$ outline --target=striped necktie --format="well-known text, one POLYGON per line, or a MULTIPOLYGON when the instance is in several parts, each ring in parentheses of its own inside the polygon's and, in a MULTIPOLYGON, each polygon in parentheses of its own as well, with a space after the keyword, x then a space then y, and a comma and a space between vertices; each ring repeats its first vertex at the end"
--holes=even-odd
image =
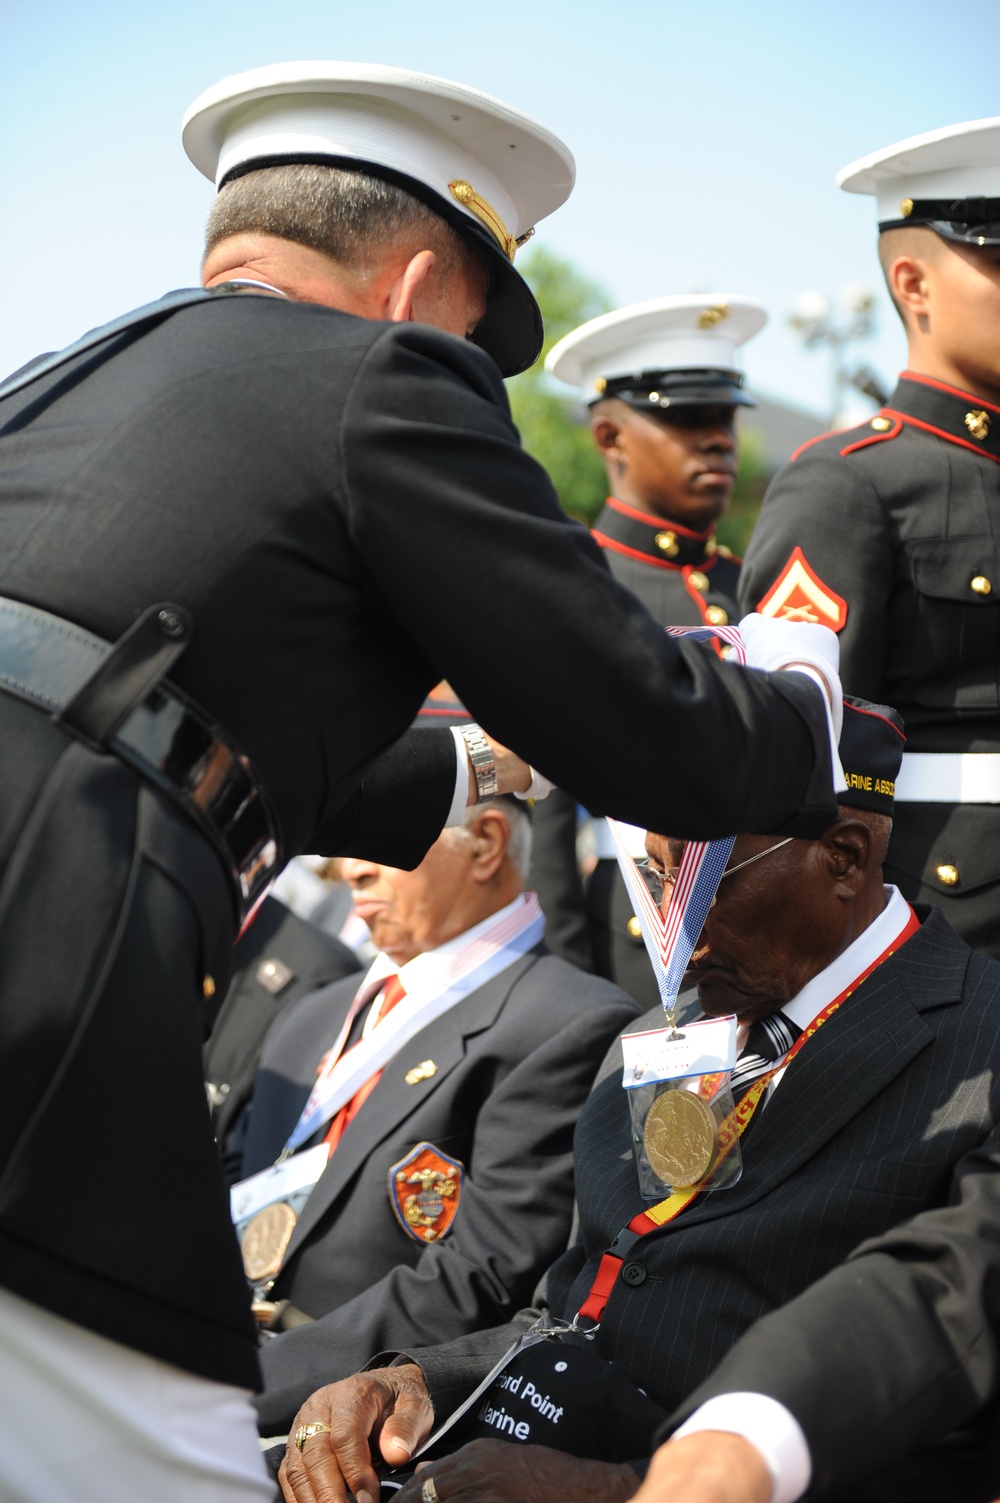
POLYGON ((803 1030, 779 1011, 752 1025, 731 1077, 730 1086, 734 1100, 738 1101, 758 1078, 768 1072, 785 1057, 803 1030))
MULTIPOLYGON (((335 1151, 345 1130, 378 1083, 382 1071, 378 1071, 361 1085, 350 1100, 343 1105, 333 1118, 323 1141, 329 1146, 330 1156, 335 1151)), ((387 981, 380 994, 381 1004, 377 1020, 374 1026, 378 1026, 388 1014, 406 995, 398 974, 393 974, 387 981)))

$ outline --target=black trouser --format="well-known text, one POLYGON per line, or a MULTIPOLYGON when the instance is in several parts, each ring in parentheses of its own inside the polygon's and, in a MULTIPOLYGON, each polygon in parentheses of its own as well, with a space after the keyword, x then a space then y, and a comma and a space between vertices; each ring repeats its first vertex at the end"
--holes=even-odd
POLYGON ((0 1281, 17 1294, 121 1343, 219 1381, 251 1386, 257 1381, 253 1324, 209 1120, 201 1072, 201 1008, 205 975, 225 989, 236 922, 230 886, 220 859, 204 836, 162 795, 111 754, 96 752, 68 736, 43 713, 3 693, 0 698, 0 1136, 0 1281))

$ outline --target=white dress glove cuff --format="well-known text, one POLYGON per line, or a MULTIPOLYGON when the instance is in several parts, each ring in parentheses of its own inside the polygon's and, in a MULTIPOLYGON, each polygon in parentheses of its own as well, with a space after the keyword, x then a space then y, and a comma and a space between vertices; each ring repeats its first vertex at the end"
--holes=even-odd
POLYGON ((464 826, 468 797, 470 765, 466 743, 457 727, 451 727, 456 753, 456 781, 453 797, 444 828, 464 826))
MULTIPOLYGON (((833 711, 829 699, 829 688, 823 675, 816 669, 802 665, 786 670, 790 672, 801 672, 816 683, 822 694, 827 723, 834 790, 838 796, 847 791, 846 778, 839 754, 839 733, 835 727, 833 711)), ((841 700, 841 722, 843 712, 841 700)))

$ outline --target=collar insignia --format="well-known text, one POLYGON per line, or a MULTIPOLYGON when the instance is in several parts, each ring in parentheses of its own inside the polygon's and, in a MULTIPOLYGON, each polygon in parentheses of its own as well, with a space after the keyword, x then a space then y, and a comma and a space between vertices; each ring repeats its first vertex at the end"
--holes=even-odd
POLYGON ((982 441, 988 437, 990 424, 988 415, 985 410, 974 409, 965 413, 964 422, 966 427, 973 438, 982 441))

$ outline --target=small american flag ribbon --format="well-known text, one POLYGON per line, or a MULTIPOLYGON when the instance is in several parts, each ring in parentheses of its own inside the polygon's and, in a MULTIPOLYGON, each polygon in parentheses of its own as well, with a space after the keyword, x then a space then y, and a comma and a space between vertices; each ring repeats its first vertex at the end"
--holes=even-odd
MULTIPOLYGON (((617 857, 651 963, 664 1009, 672 1017, 680 985, 710 909, 734 843, 735 835, 705 842, 687 840, 665 917, 661 914, 640 873, 615 819, 607 818, 617 857)), ((717 638, 728 644, 736 661, 745 666, 746 657, 742 639, 736 628, 715 626, 694 628, 668 627, 669 635, 690 637, 695 640, 717 638)))

